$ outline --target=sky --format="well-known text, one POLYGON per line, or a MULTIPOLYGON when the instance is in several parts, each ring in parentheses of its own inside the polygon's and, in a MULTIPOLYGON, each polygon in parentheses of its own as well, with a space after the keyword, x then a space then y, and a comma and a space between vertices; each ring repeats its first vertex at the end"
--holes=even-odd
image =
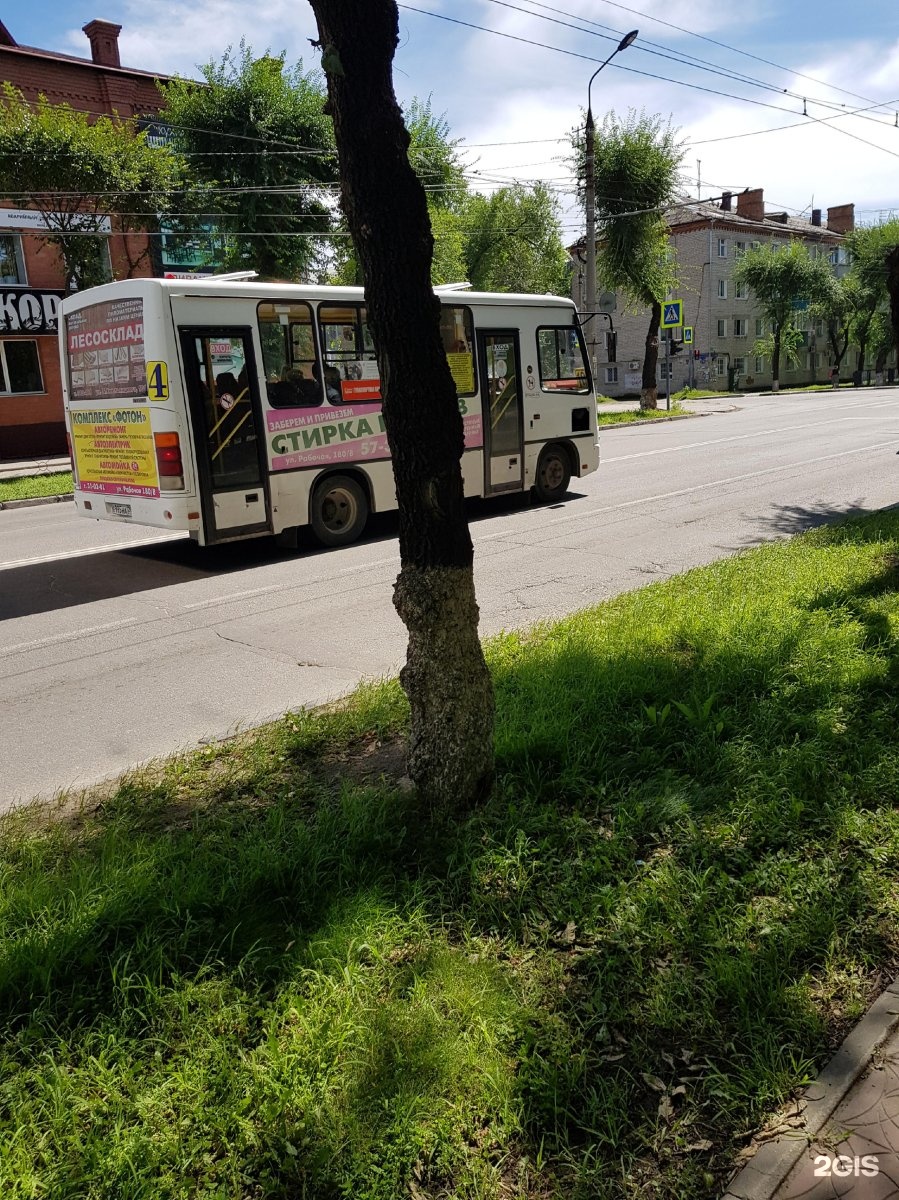
MULTIPOLYGON (((568 132, 584 119, 589 78, 627 30, 639 29, 638 39, 609 63, 591 85, 592 109, 598 125, 607 111, 644 110, 670 120, 684 141, 683 180, 686 192, 704 197, 761 186, 769 209, 801 214, 854 201, 858 221, 867 223, 899 213, 899 7, 894 0, 863 0, 863 20, 850 21, 845 0, 760 0, 744 5, 711 0, 556 0, 555 5, 528 0, 418 0, 399 6, 400 42, 394 65, 395 90, 401 103, 430 97, 434 113, 444 114, 465 161, 471 186, 484 192, 507 182, 544 180, 559 198, 565 241, 574 241, 584 229, 575 201, 575 183, 565 159, 568 132)), ((85 0, 41 0, 2 17, 17 42, 90 57, 82 26, 97 16, 122 24, 120 47, 123 65, 195 77, 199 66, 245 38, 256 52, 282 52, 308 69, 317 66, 313 10, 302 0, 273 0, 251 5, 242 0, 113 0, 85 7, 85 0)))

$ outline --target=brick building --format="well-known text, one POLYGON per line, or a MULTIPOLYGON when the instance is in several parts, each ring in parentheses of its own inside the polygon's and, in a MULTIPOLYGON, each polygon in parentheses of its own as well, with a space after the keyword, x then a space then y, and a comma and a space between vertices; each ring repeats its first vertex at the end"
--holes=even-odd
MULTIPOLYGON (((828 208, 825 222, 821 210, 813 210, 809 219, 794 218, 783 212, 766 212, 762 188, 734 195, 725 192, 719 203, 687 201, 669 211, 669 244, 676 259, 679 282, 674 296, 684 300, 684 323, 695 330, 692 352, 686 348, 671 358, 671 388, 674 392, 688 385, 723 390, 730 384, 747 389, 771 386, 771 363, 755 354, 755 341, 767 331, 763 313, 747 290, 735 287, 733 269, 746 249, 755 245, 777 246, 799 237, 814 256, 826 256, 838 275, 849 268, 844 236, 854 228, 854 204, 828 208)), ((603 292, 597 296, 597 310, 609 313, 616 332, 615 362, 610 361, 602 321, 597 330, 596 390, 612 396, 639 392, 649 309, 631 310, 625 297, 603 292)), ((830 354, 823 324, 798 313, 798 324, 805 334, 805 347, 796 367, 782 360, 780 376, 782 387, 829 380, 830 354)), ((583 243, 570 249, 573 268, 572 295, 580 310, 585 310, 583 243)), ((658 381, 664 395, 664 345, 660 338, 658 381)), ((851 374, 848 354, 842 363, 843 374, 851 374)))
MULTIPOLYGON (((0 202, 0 460, 66 452, 58 357, 56 309, 64 287, 63 271, 55 251, 33 232, 41 227, 41 215, 25 206, 22 197, 0 202)), ((87 59, 18 44, 0 21, 0 79, 14 85, 32 102, 41 94, 56 105, 64 102, 81 111, 96 115, 117 113, 121 117, 152 115, 160 109, 160 94, 156 83, 169 77, 120 65, 118 39, 121 26, 102 20, 93 20, 83 27, 92 55, 87 59)), ((109 246, 110 271, 113 277, 151 274, 145 235, 122 235, 110 227, 109 246)))

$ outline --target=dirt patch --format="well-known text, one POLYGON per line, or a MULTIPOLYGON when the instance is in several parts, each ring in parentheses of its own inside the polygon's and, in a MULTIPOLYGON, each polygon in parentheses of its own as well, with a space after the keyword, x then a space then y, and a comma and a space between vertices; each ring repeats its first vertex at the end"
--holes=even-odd
POLYGON ((384 778, 390 785, 403 789, 410 786, 406 768, 408 748, 405 737, 397 736, 382 738, 375 735, 366 735, 359 743, 346 751, 326 753, 319 766, 321 775, 327 782, 333 784, 345 780, 354 783, 374 783, 384 778))

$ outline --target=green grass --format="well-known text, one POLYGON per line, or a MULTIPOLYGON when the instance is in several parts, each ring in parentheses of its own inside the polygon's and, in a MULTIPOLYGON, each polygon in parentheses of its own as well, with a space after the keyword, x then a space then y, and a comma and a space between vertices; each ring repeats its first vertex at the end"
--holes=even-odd
POLYGON ((0 481, 0 504, 7 501, 73 493, 73 479, 71 471, 63 471, 48 474, 19 477, 0 481))
POLYGON ((407 713, 395 682, 362 689, 343 710, 289 716, 262 731, 185 756, 98 793, 84 809, 24 812, 5 821, 0 862, 0 1194, 7 1200, 226 1198, 561 1200, 696 1200, 717 1195, 736 1151, 768 1113, 817 1071, 899 960, 899 515, 883 514, 757 550, 619 598, 557 624, 492 640, 487 648, 497 692, 498 785, 483 809, 454 821, 431 821, 391 776, 407 713))
POLYGON ((632 423, 636 421, 655 420, 673 416, 680 416, 693 415, 672 396, 672 403, 670 411, 663 407, 664 401, 660 399, 660 407, 655 410, 636 409, 619 412, 601 412, 597 414, 597 424, 600 426, 632 423))

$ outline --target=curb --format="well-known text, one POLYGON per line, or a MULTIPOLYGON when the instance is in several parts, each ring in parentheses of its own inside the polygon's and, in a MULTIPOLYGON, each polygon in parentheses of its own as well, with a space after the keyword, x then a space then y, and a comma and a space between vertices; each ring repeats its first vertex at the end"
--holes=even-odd
POLYGON ((709 416, 718 414, 712 413, 702 413, 696 412, 687 414, 656 418, 640 419, 634 421, 618 422, 607 424, 598 423, 598 432, 606 432, 613 429, 640 427, 649 427, 657 424, 709 416))
POLYGON ((849 1034, 816 1080, 806 1088, 798 1103, 804 1117, 802 1127, 762 1145, 753 1158, 730 1182, 720 1200, 772 1200, 790 1172, 862 1074, 868 1069, 873 1054, 899 1026, 899 978, 888 985, 849 1034))
POLYGON ((0 510, 9 510, 27 507, 44 505, 70 501, 74 501, 74 493, 70 493, 41 497, 29 498, 0 502, 0 510))

